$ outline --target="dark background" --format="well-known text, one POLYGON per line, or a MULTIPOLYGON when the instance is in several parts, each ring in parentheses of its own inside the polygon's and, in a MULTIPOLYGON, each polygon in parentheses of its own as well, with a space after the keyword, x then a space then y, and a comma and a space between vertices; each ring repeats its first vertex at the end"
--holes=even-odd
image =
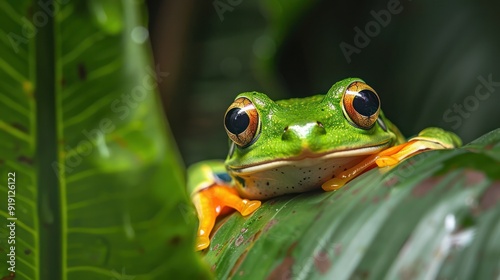
POLYGON ((227 139, 222 122, 224 112, 237 94, 246 91, 262 91, 275 100, 324 93, 337 81, 350 76, 360 77, 373 87, 381 97, 383 111, 407 137, 429 126, 438 126, 455 132, 467 143, 483 134, 500 126, 500 86, 492 86, 488 92, 484 86, 480 92, 487 97, 480 101, 475 95, 475 89, 481 84, 479 76, 500 83, 500 70, 499 3, 492 1, 434 1, 430 0, 338 1, 319 0, 265 1, 242 0, 198 1, 192 0, 172 1, 148 0, 151 42, 156 62, 161 71, 168 71, 171 75, 160 84, 161 96, 171 128, 186 164, 209 158, 225 158, 227 150, 227 139), (364 32, 367 25, 372 28, 372 35, 364 46, 358 44, 359 53, 352 54, 348 63, 340 47, 342 42, 355 47, 356 26, 364 32), (386 18, 386 27, 376 23, 375 14, 388 14, 388 6, 399 11, 386 18), (463 106, 462 113, 458 113, 456 106, 463 106), (229 8, 223 12, 217 9, 229 8))

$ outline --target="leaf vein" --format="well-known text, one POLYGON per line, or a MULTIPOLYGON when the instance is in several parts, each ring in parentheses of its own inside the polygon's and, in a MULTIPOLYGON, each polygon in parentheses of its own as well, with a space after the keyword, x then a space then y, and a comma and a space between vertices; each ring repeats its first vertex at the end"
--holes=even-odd
POLYGON ((22 115, 29 116, 30 113, 28 109, 23 107, 21 104, 17 103, 13 100, 9 98, 8 98, 6 94, 0 94, 0 101, 14 110, 22 114, 22 115))
POLYGON ((28 78, 24 76, 15 69, 9 65, 6 61, 0 58, 0 68, 6 70, 4 71, 17 81, 21 83, 21 84, 28 80, 28 78))
POLYGON ((61 57, 61 60, 63 65, 67 65, 78 57, 80 57, 83 52, 93 46, 98 42, 103 39, 106 38, 106 34, 102 32, 98 32, 87 38, 87 39, 80 43, 68 53, 61 57))
POLYGON ((0 130, 3 130, 14 136, 19 139, 23 140, 31 144, 33 143, 32 138, 27 134, 17 129, 1 120, 0 121, 0 130))
POLYGON ((102 99, 88 107, 83 111, 69 119, 64 123, 64 128, 66 129, 86 119, 91 116, 97 114, 95 113, 102 109, 108 104, 110 104, 110 101, 113 96, 105 95, 102 99))

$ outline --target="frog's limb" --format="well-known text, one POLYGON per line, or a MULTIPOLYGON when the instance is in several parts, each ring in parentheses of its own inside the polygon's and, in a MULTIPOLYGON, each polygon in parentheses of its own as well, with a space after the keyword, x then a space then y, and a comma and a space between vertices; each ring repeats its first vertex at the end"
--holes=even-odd
POLYGON ((192 200, 196 208, 199 220, 196 244, 196 250, 202 250, 208 247, 210 242, 209 239, 210 234, 215 224, 216 218, 220 214, 224 207, 229 207, 234 209, 241 213, 244 216, 251 214, 261 205, 261 201, 252 201, 245 199, 241 199, 237 194, 234 188, 228 186, 218 185, 214 184, 208 188, 204 189, 192 196, 192 200))
POLYGON ((402 144, 402 149, 399 150, 393 153, 385 153, 378 158, 377 157, 376 163, 378 167, 382 167, 395 165, 407 158, 428 150, 449 149, 459 147, 462 145, 461 139, 455 134, 439 128, 431 127, 423 130, 415 137, 409 139, 407 143, 402 144))
POLYGON ((192 192, 192 201, 197 211, 199 222, 196 244, 196 250, 202 250, 208 247, 210 243, 209 236, 215 224, 216 219, 223 211, 226 206, 235 209, 244 216, 251 214, 260 206, 261 201, 252 201, 245 199, 239 197, 236 190, 231 185, 231 179, 225 172, 224 163, 211 161, 209 162, 204 162, 191 166, 188 170, 188 187, 192 192))
POLYGON ((362 173, 374 167, 375 167, 377 159, 378 159, 382 156, 396 153, 403 148, 404 148, 405 144, 401 144, 387 149, 380 152, 376 154, 371 155, 359 163, 352 167, 342 172, 333 178, 329 180, 322 184, 323 190, 328 191, 333 191, 339 189, 343 186, 348 182, 358 176, 362 173))
POLYGON ((326 191, 331 191, 339 189, 348 182, 365 171, 375 166, 382 167, 395 165, 407 158, 428 150, 449 149, 461 146, 461 141, 459 137, 453 133, 441 129, 439 128, 431 127, 421 131, 418 136, 412 138, 407 142, 387 149, 368 157, 353 167, 341 173, 337 176, 329 180, 322 185, 322 188, 326 191))

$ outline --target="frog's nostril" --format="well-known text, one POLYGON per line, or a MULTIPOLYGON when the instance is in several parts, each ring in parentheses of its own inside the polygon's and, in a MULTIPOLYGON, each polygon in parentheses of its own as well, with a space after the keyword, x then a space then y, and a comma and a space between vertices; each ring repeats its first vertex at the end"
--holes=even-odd
POLYGON ((286 126, 283 131, 282 136, 282 140, 289 141, 293 139, 297 139, 297 135, 294 130, 289 128, 289 126, 286 126))
POLYGON ((318 125, 313 128, 317 133, 322 134, 320 135, 326 134, 326 129, 325 129, 323 124, 319 121, 316 122, 316 124, 318 125))

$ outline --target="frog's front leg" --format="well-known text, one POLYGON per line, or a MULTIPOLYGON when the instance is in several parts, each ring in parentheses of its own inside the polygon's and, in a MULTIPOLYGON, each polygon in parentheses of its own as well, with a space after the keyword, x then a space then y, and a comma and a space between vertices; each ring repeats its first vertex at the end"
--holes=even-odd
POLYGON ((392 153, 386 153, 382 152, 380 156, 376 160, 377 166, 382 167, 395 165, 407 158, 428 150, 448 149, 460 147, 462 144, 461 139, 455 134, 436 127, 432 127, 422 130, 417 136, 410 139, 405 143, 401 144, 401 148, 392 153))
POLYGON ((196 244, 196 250, 202 250, 208 247, 210 243, 210 234, 215 224, 216 218, 223 212, 225 207, 233 208, 239 212, 244 216, 251 214, 261 205, 260 201, 254 200, 252 201, 240 198, 237 192, 232 186, 232 180, 226 172, 223 162, 217 161, 204 161, 191 166, 188 170, 188 187, 192 194, 191 199, 196 208, 199 221, 196 244))
POLYGON ((322 185, 322 188, 326 191, 330 191, 339 189, 348 182, 362 173, 376 166, 380 167, 391 166, 395 165, 408 158, 428 150, 448 149, 460 147, 462 143, 460 138, 455 134, 439 128, 431 127, 423 130, 417 136, 410 139, 405 143, 392 147, 370 156, 365 159, 353 167, 341 173, 334 178, 329 180, 322 185))

